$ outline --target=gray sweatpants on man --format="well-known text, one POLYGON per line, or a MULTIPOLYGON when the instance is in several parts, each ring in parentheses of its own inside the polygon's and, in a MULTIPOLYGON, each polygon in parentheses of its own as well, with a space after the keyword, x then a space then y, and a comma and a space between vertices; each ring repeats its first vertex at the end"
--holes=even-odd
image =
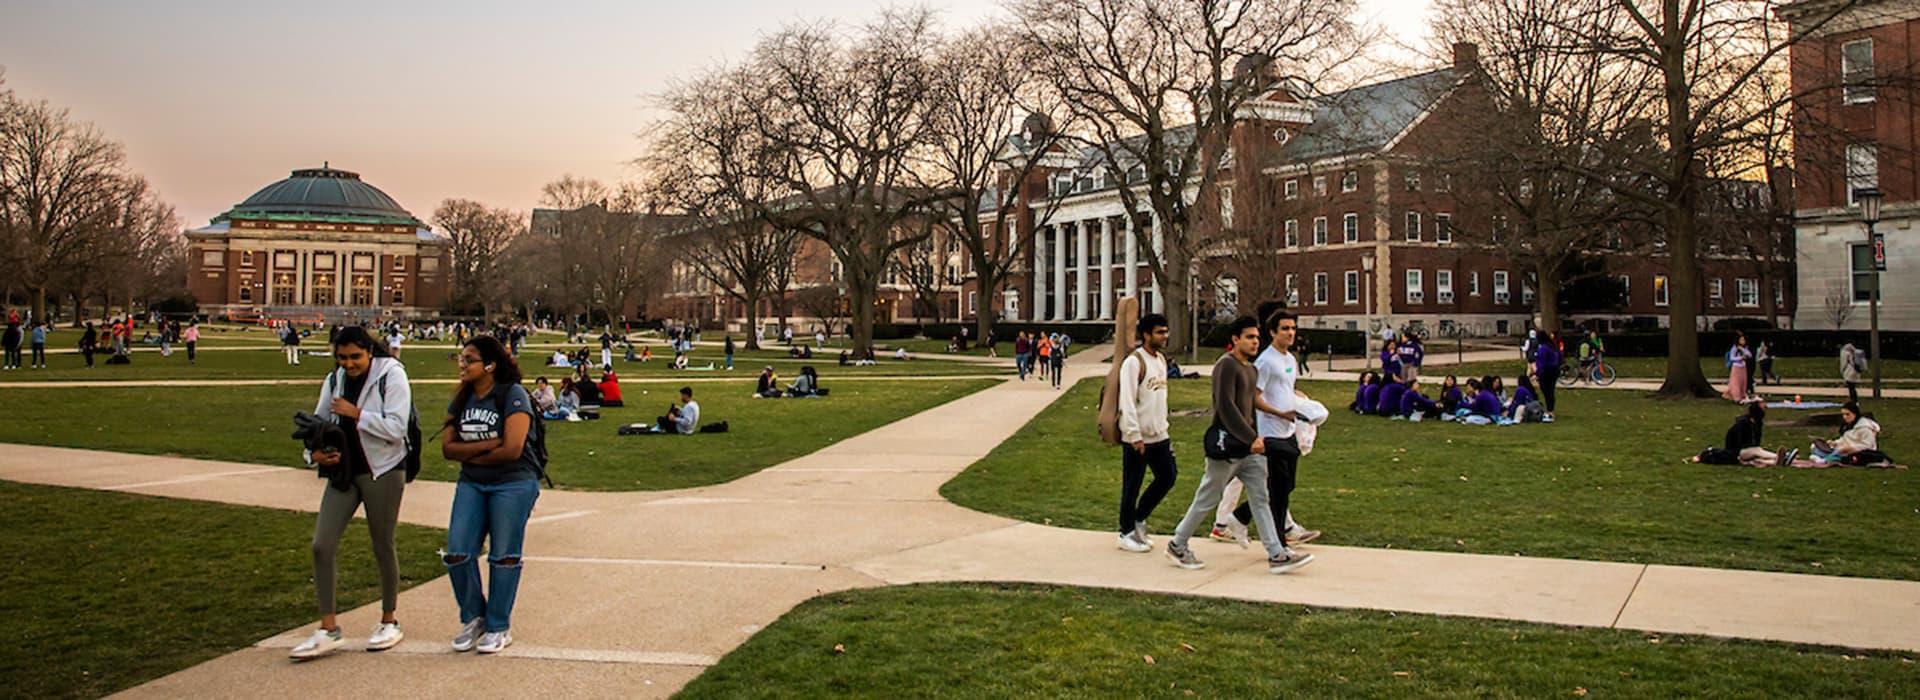
POLYGON ((316 593, 320 615, 335 614, 335 584, 338 552, 345 529, 363 502, 375 560, 380 571, 383 611, 396 610, 400 574, 395 541, 395 535, 406 481, 404 467, 395 467, 377 479, 368 473, 355 476, 348 491, 338 491, 325 484, 312 544, 316 593))
POLYGON ((1193 502, 1177 527, 1172 542, 1181 548, 1185 548, 1191 535, 1205 523, 1210 524, 1212 512, 1219 506, 1228 483, 1236 477, 1242 482, 1251 505, 1253 520, 1269 557, 1279 556, 1285 549, 1274 522, 1269 502, 1267 483, 1268 470, 1265 455, 1251 454, 1244 458, 1229 460, 1206 458, 1205 463, 1206 469, 1198 487, 1193 502))

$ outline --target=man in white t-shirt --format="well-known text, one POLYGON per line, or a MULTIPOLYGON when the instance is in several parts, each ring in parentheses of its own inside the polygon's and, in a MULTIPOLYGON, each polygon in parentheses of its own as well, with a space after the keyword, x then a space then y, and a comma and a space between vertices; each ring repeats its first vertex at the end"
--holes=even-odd
MULTIPOLYGON (((1298 364, 1290 351, 1297 333, 1297 316, 1280 309, 1263 322, 1272 336, 1270 344, 1257 356, 1254 363, 1257 374, 1255 403, 1256 411, 1256 431, 1266 444, 1268 503, 1275 523, 1286 523, 1290 495, 1294 489, 1300 450, 1295 434, 1295 385, 1298 378, 1298 364)), ((1289 545, 1282 554, 1293 569, 1305 565, 1314 557, 1310 554, 1295 552, 1289 545)))

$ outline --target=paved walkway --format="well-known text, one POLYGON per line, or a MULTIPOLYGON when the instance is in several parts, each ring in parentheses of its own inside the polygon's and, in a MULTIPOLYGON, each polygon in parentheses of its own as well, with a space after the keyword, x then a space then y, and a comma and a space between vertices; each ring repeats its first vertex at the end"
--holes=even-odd
MULTIPOLYGON (((516 609, 515 645, 497 658, 480 659, 446 650, 458 622, 447 584, 437 579, 403 593, 399 606, 409 640, 387 654, 343 653, 316 663, 292 664, 284 656, 310 624, 128 691, 125 697, 246 697, 311 695, 316 688, 337 696, 465 697, 479 687, 475 664, 487 664, 487 694, 580 697, 665 697, 795 605, 825 592, 926 581, 1026 581, 1328 606, 1364 608, 1887 649, 1920 650, 1920 583, 1636 564, 1320 546, 1316 564, 1283 578, 1267 575, 1260 552, 1212 542, 1195 543, 1210 568, 1194 573, 1172 568, 1160 554, 1131 554, 1114 549, 1111 533, 1047 527, 967 510, 943 500, 937 490, 1063 394, 1037 382, 1007 382, 727 484, 666 493, 543 493, 527 541, 529 567, 516 609)), ((283 468, 9 444, 0 454, 0 478, 300 510, 312 510, 322 487, 309 472, 283 468)), ((411 486, 402 518, 410 523, 445 526, 453 485, 423 480, 411 486)), ((377 619, 376 605, 345 612, 341 623, 357 643, 377 619)), ((1089 361, 1070 370, 1089 376, 1103 367, 1089 361)))

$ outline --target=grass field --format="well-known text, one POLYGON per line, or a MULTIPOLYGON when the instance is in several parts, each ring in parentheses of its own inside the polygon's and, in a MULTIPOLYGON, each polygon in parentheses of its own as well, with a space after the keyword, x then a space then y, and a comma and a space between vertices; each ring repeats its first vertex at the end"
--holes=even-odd
MULTIPOLYGON (((562 488, 589 490, 660 490, 722 483, 828 446, 834 442, 992 385, 995 379, 824 382, 833 394, 821 399, 753 399, 751 373, 731 384, 694 384, 704 423, 727 420, 732 431, 724 434, 624 437, 615 434, 620 423, 651 422, 676 398, 672 383, 625 386, 626 408, 606 408, 599 422, 549 422, 550 477, 562 488)), ((317 388, 306 386, 247 386, 229 387, 100 388, 41 390, 0 387, 0 405, 16 407, 0 425, 0 441, 293 466, 300 465, 300 447, 289 438, 294 411, 312 410, 317 388)), ((415 384, 415 402, 425 433, 433 434, 455 389, 449 384, 415 384)), ((456 478, 459 466, 440 460, 438 442, 424 448, 423 478, 449 480, 456 478)))
MULTIPOLYGON (((1920 580, 1920 509, 1920 474, 1907 470, 1746 468, 1681 463, 1709 444, 1719 445, 1738 408, 1721 401, 1656 401, 1625 391, 1563 390, 1557 423, 1500 427, 1394 421, 1342 412, 1353 391, 1346 383, 1304 382, 1302 388, 1335 409, 1312 454, 1302 459, 1293 510, 1300 523, 1327 532, 1322 543, 1684 565, 1920 580)), ((1084 381, 981 461, 942 487, 943 494, 960 505, 1033 522, 1088 529, 1111 529, 1120 478, 1117 448, 1104 447, 1090 429, 1099 386, 1084 381)), ((1155 532, 1170 532, 1188 505, 1205 465, 1197 443, 1209 417, 1175 417, 1172 429, 1182 471, 1173 490, 1150 520, 1155 532)), ((1871 407, 1886 427, 1882 449, 1910 462, 1920 445, 1905 427, 1920 424, 1920 401, 1883 401, 1871 407)), ((1174 381, 1169 400, 1173 411, 1207 408, 1208 383, 1174 381)), ((1766 433, 1768 445, 1806 444, 1809 435, 1831 435, 1832 429, 1772 427, 1766 433)), ((1792 420, 1792 411, 1776 410, 1773 421, 1792 420)))
POLYGON ((998 697, 1095 698, 1178 697, 1258 698, 1321 697, 1910 697, 1920 678, 1912 656, 1788 645, 1383 612, 1320 609, 1115 591, 1019 585, 939 584, 839 592, 801 604, 689 684, 679 698, 998 697))
MULTIPOLYGON (((172 356, 162 356, 156 346, 137 346, 130 365, 106 365, 106 354, 96 354, 96 368, 86 370, 82 356, 75 353, 51 353, 46 370, 24 369, 0 373, 0 382, 83 380, 90 381, 298 379, 320 380, 334 365, 324 345, 302 345, 307 353, 299 366, 288 365, 278 346, 237 342, 224 349, 209 348, 199 352, 196 363, 189 363, 183 347, 176 346, 172 356)), ((652 362, 626 362, 615 355, 615 370, 624 378, 709 378, 731 374, 750 382, 761 367, 771 365, 789 382, 802 366, 812 365, 828 380, 835 376, 939 376, 1009 374, 1012 368, 957 361, 929 360, 894 361, 888 358, 875 365, 839 367, 835 355, 820 354, 811 360, 792 359, 783 351, 768 350, 736 353, 733 372, 724 371, 724 352, 717 348, 697 347, 689 356, 689 370, 678 371, 667 368, 672 354, 652 362)), ((411 347, 401 351, 411 379, 453 379, 458 375, 449 348, 411 347)), ((530 378, 544 373, 557 379, 571 369, 541 366, 552 353, 531 348, 522 356, 523 372, 530 378)), ((595 363, 599 357, 597 347, 590 352, 595 363)))
MULTIPOLYGON (((224 654, 317 619, 311 578, 313 514, 0 481, 0 530, 7 533, 0 564, 0 611, 13 652, 0 656, 1 696, 29 698, 88 698, 102 696, 224 654)), ((365 522, 355 520, 344 537, 339 561, 338 606, 344 611, 379 599, 378 571, 368 547, 365 522)), ((404 587, 435 578, 445 573, 434 551, 444 543, 444 531, 402 524, 398 537, 404 587)), ((368 630, 344 630, 347 635, 365 635, 368 630)), ((398 615, 403 624, 410 619, 404 608, 398 615)))

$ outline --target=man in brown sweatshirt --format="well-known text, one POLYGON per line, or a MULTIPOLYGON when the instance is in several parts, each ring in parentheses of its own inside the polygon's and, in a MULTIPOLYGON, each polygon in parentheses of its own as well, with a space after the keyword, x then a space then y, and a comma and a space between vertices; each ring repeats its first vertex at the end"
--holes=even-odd
POLYGON ((1218 506, 1227 482, 1239 478, 1250 500, 1253 518, 1267 551, 1271 573, 1282 573, 1297 566, 1287 559, 1285 546, 1278 536, 1268 498, 1264 440, 1257 433, 1255 421, 1257 370, 1252 363, 1260 347, 1259 324, 1253 317, 1241 317, 1232 322, 1232 350, 1215 363, 1211 377, 1214 424, 1206 433, 1206 470, 1190 507, 1166 549, 1174 564, 1187 570, 1203 568, 1204 564, 1187 548, 1188 540, 1218 506))

